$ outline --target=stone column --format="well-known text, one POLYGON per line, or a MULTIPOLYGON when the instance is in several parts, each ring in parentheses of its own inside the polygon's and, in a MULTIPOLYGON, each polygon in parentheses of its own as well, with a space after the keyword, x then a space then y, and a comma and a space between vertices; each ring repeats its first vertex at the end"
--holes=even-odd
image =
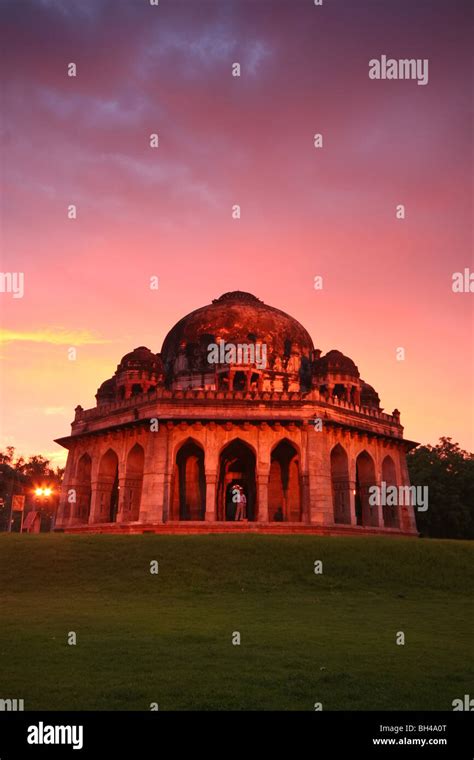
POLYGON ((356 482, 350 480, 348 486, 349 484, 349 507, 350 525, 356 525, 357 523, 355 504, 355 500, 356 482))
POLYGON ((205 425, 205 432, 204 447, 205 453, 204 464, 206 487, 206 499, 204 519, 210 522, 218 520, 218 511, 216 502, 217 490, 217 481, 219 469, 219 449, 223 442, 223 431, 212 421, 205 425))
POLYGON ((74 459, 74 449, 70 449, 68 453, 64 476, 61 488, 60 498, 55 523, 55 528, 64 528, 70 523, 74 505, 68 502, 69 489, 74 488, 73 481, 74 459))
POLYGON ((311 522, 310 507, 310 498, 309 479, 309 475, 306 471, 301 476, 301 488, 302 510, 302 522, 307 523, 311 522))
POLYGON ((118 508, 116 518, 116 523, 121 523, 127 520, 128 503, 129 494, 129 490, 126 483, 126 478, 124 474, 124 471, 121 467, 122 471, 119 475, 118 483, 119 493, 119 497, 118 508))
POLYGON ((76 502, 70 504, 70 516, 67 525, 72 526, 85 524, 88 522, 88 518, 84 519, 83 515, 87 514, 88 505, 91 493, 90 487, 86 484, 77 484, 75 480, 73 480, 70 487, 75 490, 75 494, 76 502))
POLYGON ((324 431, 318 432, 310 430, 308 436, 308 461, 311 523, 318 525, 332 525, 334 521, 330 464, 329 446, 328 437, 324 431))
POLYGON ((257 521, 266 523, 269 521, 268 506, 268 492, 269 470, 260 469, 257 474, 257 483, 258 505, 257 521))
POLYGON ((349 498, 350 520, 350 525, 357 525, 357 520, 355 504, 356 480, 356 462, 352 454, 352 445, 347 447, 349 476, 349 498))
MULTIPOLYGON (((172 512, 173 487, 178 488, 178 483, 173 483, 174 469, 174 462, 170 459, 163 474, 163 503, 161 520, 164 522, 172 521, 170 519, 172 512)), ((180 519, 179 506, 178 504, 178 514, 173 514, 173 518, 179 521, 180 519)), ((161 479, 157 483, 158 491, 161 487, 161 479)))
POLYGON ((139 523, 159 523, 163 522, 166 494, 165 489, 167 472, 167 448, 169 432, 165 425, 159 424, 158 431, 148 431, 145 449, 145 458, 139 516, 139 523))
POLYGON ((304 523, 309 523, 311 518, 310 511, 310 489, 309 485, 308 456, 308 440, 310 433, 310 431, 313 432, 313 426, 304 419, 301 431, 301 455, 300 459, 301 477, 301 521, 304 523))
MULTIPOLYGON (((262 421, 258 427, 256 467, 256 484, 257 512, 255 516, 257 522, 269 523, 268 491, 271 456, 270 452, 273 440, 273 434, 266 421, 262 421)), ((278 433, 280 426, 276 423, 274 430, 278 433)))
POLYGON ((384 527, 383 508, 380 497, 381 493, 381 483, 379 479, 378 481, 372 485, 376 485, 378 489, 379 498, 377 500, 377 505, 371 508, 373 511, 373 515, 372 524, 378 527, 384 527))
POLYGON ((206 521, 216 521, 216 492, 217 474, 215 470, 210 471, 206 469, 205 473, 206 483, 206 495, 205 518, 206 521))
POLYGON ((104 508, 106 511, 108 502, 107 495, 111 489, 111 485, 106 481, 93 480, 91 484, 92 495, 91 496, 91 505, 89 521, 90 524, 104 522, 108 522, 108 516, 105 515, 104 508))

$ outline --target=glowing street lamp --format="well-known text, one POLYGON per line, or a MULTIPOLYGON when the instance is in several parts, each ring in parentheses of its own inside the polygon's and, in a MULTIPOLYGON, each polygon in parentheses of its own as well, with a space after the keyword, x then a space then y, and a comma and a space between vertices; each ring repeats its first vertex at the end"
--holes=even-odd
POLYGON ((34 492, 36 496, 40 496, 49 497, 52 493, 52 489, 49 487, 41 488, 43 487, 37 487, 34 492))
POLYGON ((45 509, 49 516, 50 506, 51 508, 50 498, 54 493, 54 489, 50 486, 44 485, 42 486, 38 486, 34 488, 33 492, 35 495, 36 509, 38 510, 45 509))

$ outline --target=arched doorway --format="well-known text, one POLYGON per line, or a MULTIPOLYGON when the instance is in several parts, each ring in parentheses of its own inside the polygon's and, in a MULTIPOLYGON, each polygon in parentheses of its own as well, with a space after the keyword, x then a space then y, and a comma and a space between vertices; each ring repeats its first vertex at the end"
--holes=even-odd
POLYGON ((268 512, 270 521, 301 522, 301 495, 299 459, 297 449, 286 439, 277 444, 271 454, 268 493, 268 512))
POLYGON ((115 452, 110 448, 103 456, 100 462, 97 487, 99 495, 100 513, 100 521, 107 522, 115 522, 117 516, 119 500, 118 465, 118 458, 115 452))
POLYGON ((256 518, 256 486, 255 475, 256 461, 255 454, 249 446, 239 439, 235 439, 224 448, 220 455, 219 464, 219 472, 217 494, 217 520, 234 521, 238 515, 237 502, 240 493, 245 494, 246 504, 246 519, 253 522, 256 518))
MULTIPOLYGON (((391 528, 399 528, 399 510, 398 499, 395 499, 395 505, 382 505, 384 526, 391 528)), ((387 455, 383 461, 382 466, 382 481, 386 483, 387 489, 391 486, 397 486, 396 470, 394 462, 391 456, 387 455)))
POLYGON ((247 374, 243 371, 237 371, 233 378, 233 391, 243 391, 247 389, 247 374))
POLYGON ((341 524, 351 524, 350 505, 350 489, 348 459, 347 453, 341 445, 337 444, 331 451, 331 476, 334 522, 341 524))
POLYGON ((129 452, 126 463, 126 471, 122 497, 122 521, 126 522, 139 521, 139 516, 142 489, 144 462, 144 449, 140 444, 136 443, 129 452))
POLYGON ((378 519, 377 506, 371 506, 369 502, 370 494, 370 487, 375 485, 375 466, 372 458, 365 450, 358 455, 356 462, 356 490, 355 501, 356 521, 358 525, 367 526, 378 526, 378 519))
POLYGON ((85 452, 80 458, 77 465, 76 478, 76 500, 75 509, 73 512, 74 522, 87 524, 89 521, 91 501, 91 475, 92 461, 89 455, 85 452))
POLYGON ((206 491, 204 460, 204 451, 194 440, 187 440, 180 448, 176 456, 174 472, 172 507, 172 520, 204 520, 205 515, 206 491))

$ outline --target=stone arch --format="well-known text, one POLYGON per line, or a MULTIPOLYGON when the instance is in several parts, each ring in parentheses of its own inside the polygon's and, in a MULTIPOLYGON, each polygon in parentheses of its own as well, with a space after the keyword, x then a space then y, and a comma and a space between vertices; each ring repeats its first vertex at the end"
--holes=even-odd
POLYGON ((348 456, 342 445, 338 443, 332 448, 330 456, 332 493, 334 519, 334 523, 351 524, 350 503, 350 485, 348 456))
POLYGON ((298 447, 288 439, 284 438, 276 443, 271 450, 271 457, 268 488, 268 512, 270 521, 277 521, 300 522, 302 518, 302 511, 300 465, 300 459, 298 447))
POLYGON ((74 506, 73 513, 74 523, 88 524, 90 516, 91 498, 92 493, 91 482, 92 460, 89 454, 85 451, 78 460, 76 471, 76 483, 75 487, 76 495, 76 502, 74 506))
POLYGON ((206 488, 204 458, 204 450, 201 444, 192 438, 187 438, 178 445, 174 460, 174 466, 171 505, 171 519, 178 520, 205 520, 206 488))
POLYGON ((371 486, 376 485, 375 466, 372 456, 365 449, 357 455, 356 463, 356 488, 355 501, 356 523, 363 526, 378 526, 378 517, 377 506, 371 506, 369 502, 370 492, 371 486))
POLYGON ((119 505, 118 456, 113 449, 109 448, 100 459, 99 467, 97 488, 99 501, 99 522, 116 522, 119 505))
POLYGON ((219 454, 216 519, 234 521, 239 514, 238 510, 240 494, 244 494, 246 501, 245 509, 246 517, 249 521, 255 521, 257 513, 256 470, 256 455, 252 446, 247 442, 239 438, 235 438, 223 446, 219 454))
MULTIPOLYGON (((382 463, 382 481, 386 483, 387 489, 391 486, 397 486, 396 466, 393 459, 390 455, 386 455, 382 463)), ((399 528, 399 510, 398 499, 396 499, 396 505, 382 505, 384 526, 391 528, 399 528)))
POLYGON ((228 441, 223 443, 219 451, 218 458, 219 459, 226 448, 230 446, 235 443, 239 443, 242 444, 250 450, 255 458, 257 458, 257 451, 254 445, 249 441, 244 439, 239 436, 237 436, 228 441))
POLYGON ((130 450, 126 459, 125 478, 123 484, 123 491, 121 494, 122 521, 125 522, 139 521, 140 506, 143 482, 143 477, 145 453, 143 448, 139 443, 135 443, 130 450))
POLYGON ((278 440, 271 446, 270 455, 272 455, 276 448, 282 443, 286 443, 293 448, 299 459, 301 455, 300 452, 300 446, 288 437, 285 437, 278 440))
POLYGON ((178 441, 175 441, 173 450, 172 451, 173 461, 176 461, 176 458, 180 450, 184 446, 189 443, 195 444, 204 454, 205 450, 205 443, 197 437, 193 435, 188 435, 184 434, 178 441))

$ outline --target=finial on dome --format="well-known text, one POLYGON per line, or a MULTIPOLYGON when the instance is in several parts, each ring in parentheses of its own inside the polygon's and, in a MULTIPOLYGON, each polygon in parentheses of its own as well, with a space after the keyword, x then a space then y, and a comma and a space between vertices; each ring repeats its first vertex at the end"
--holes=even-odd
POLYGON ((241 291, 230 291, 232 292, 227 292, 222 295, 217 299, 213 299, 212 303, 217 303, 230 301, 234 301, 254 303, 263 303, 263 301, 252 294, 247 292, 241 291))

